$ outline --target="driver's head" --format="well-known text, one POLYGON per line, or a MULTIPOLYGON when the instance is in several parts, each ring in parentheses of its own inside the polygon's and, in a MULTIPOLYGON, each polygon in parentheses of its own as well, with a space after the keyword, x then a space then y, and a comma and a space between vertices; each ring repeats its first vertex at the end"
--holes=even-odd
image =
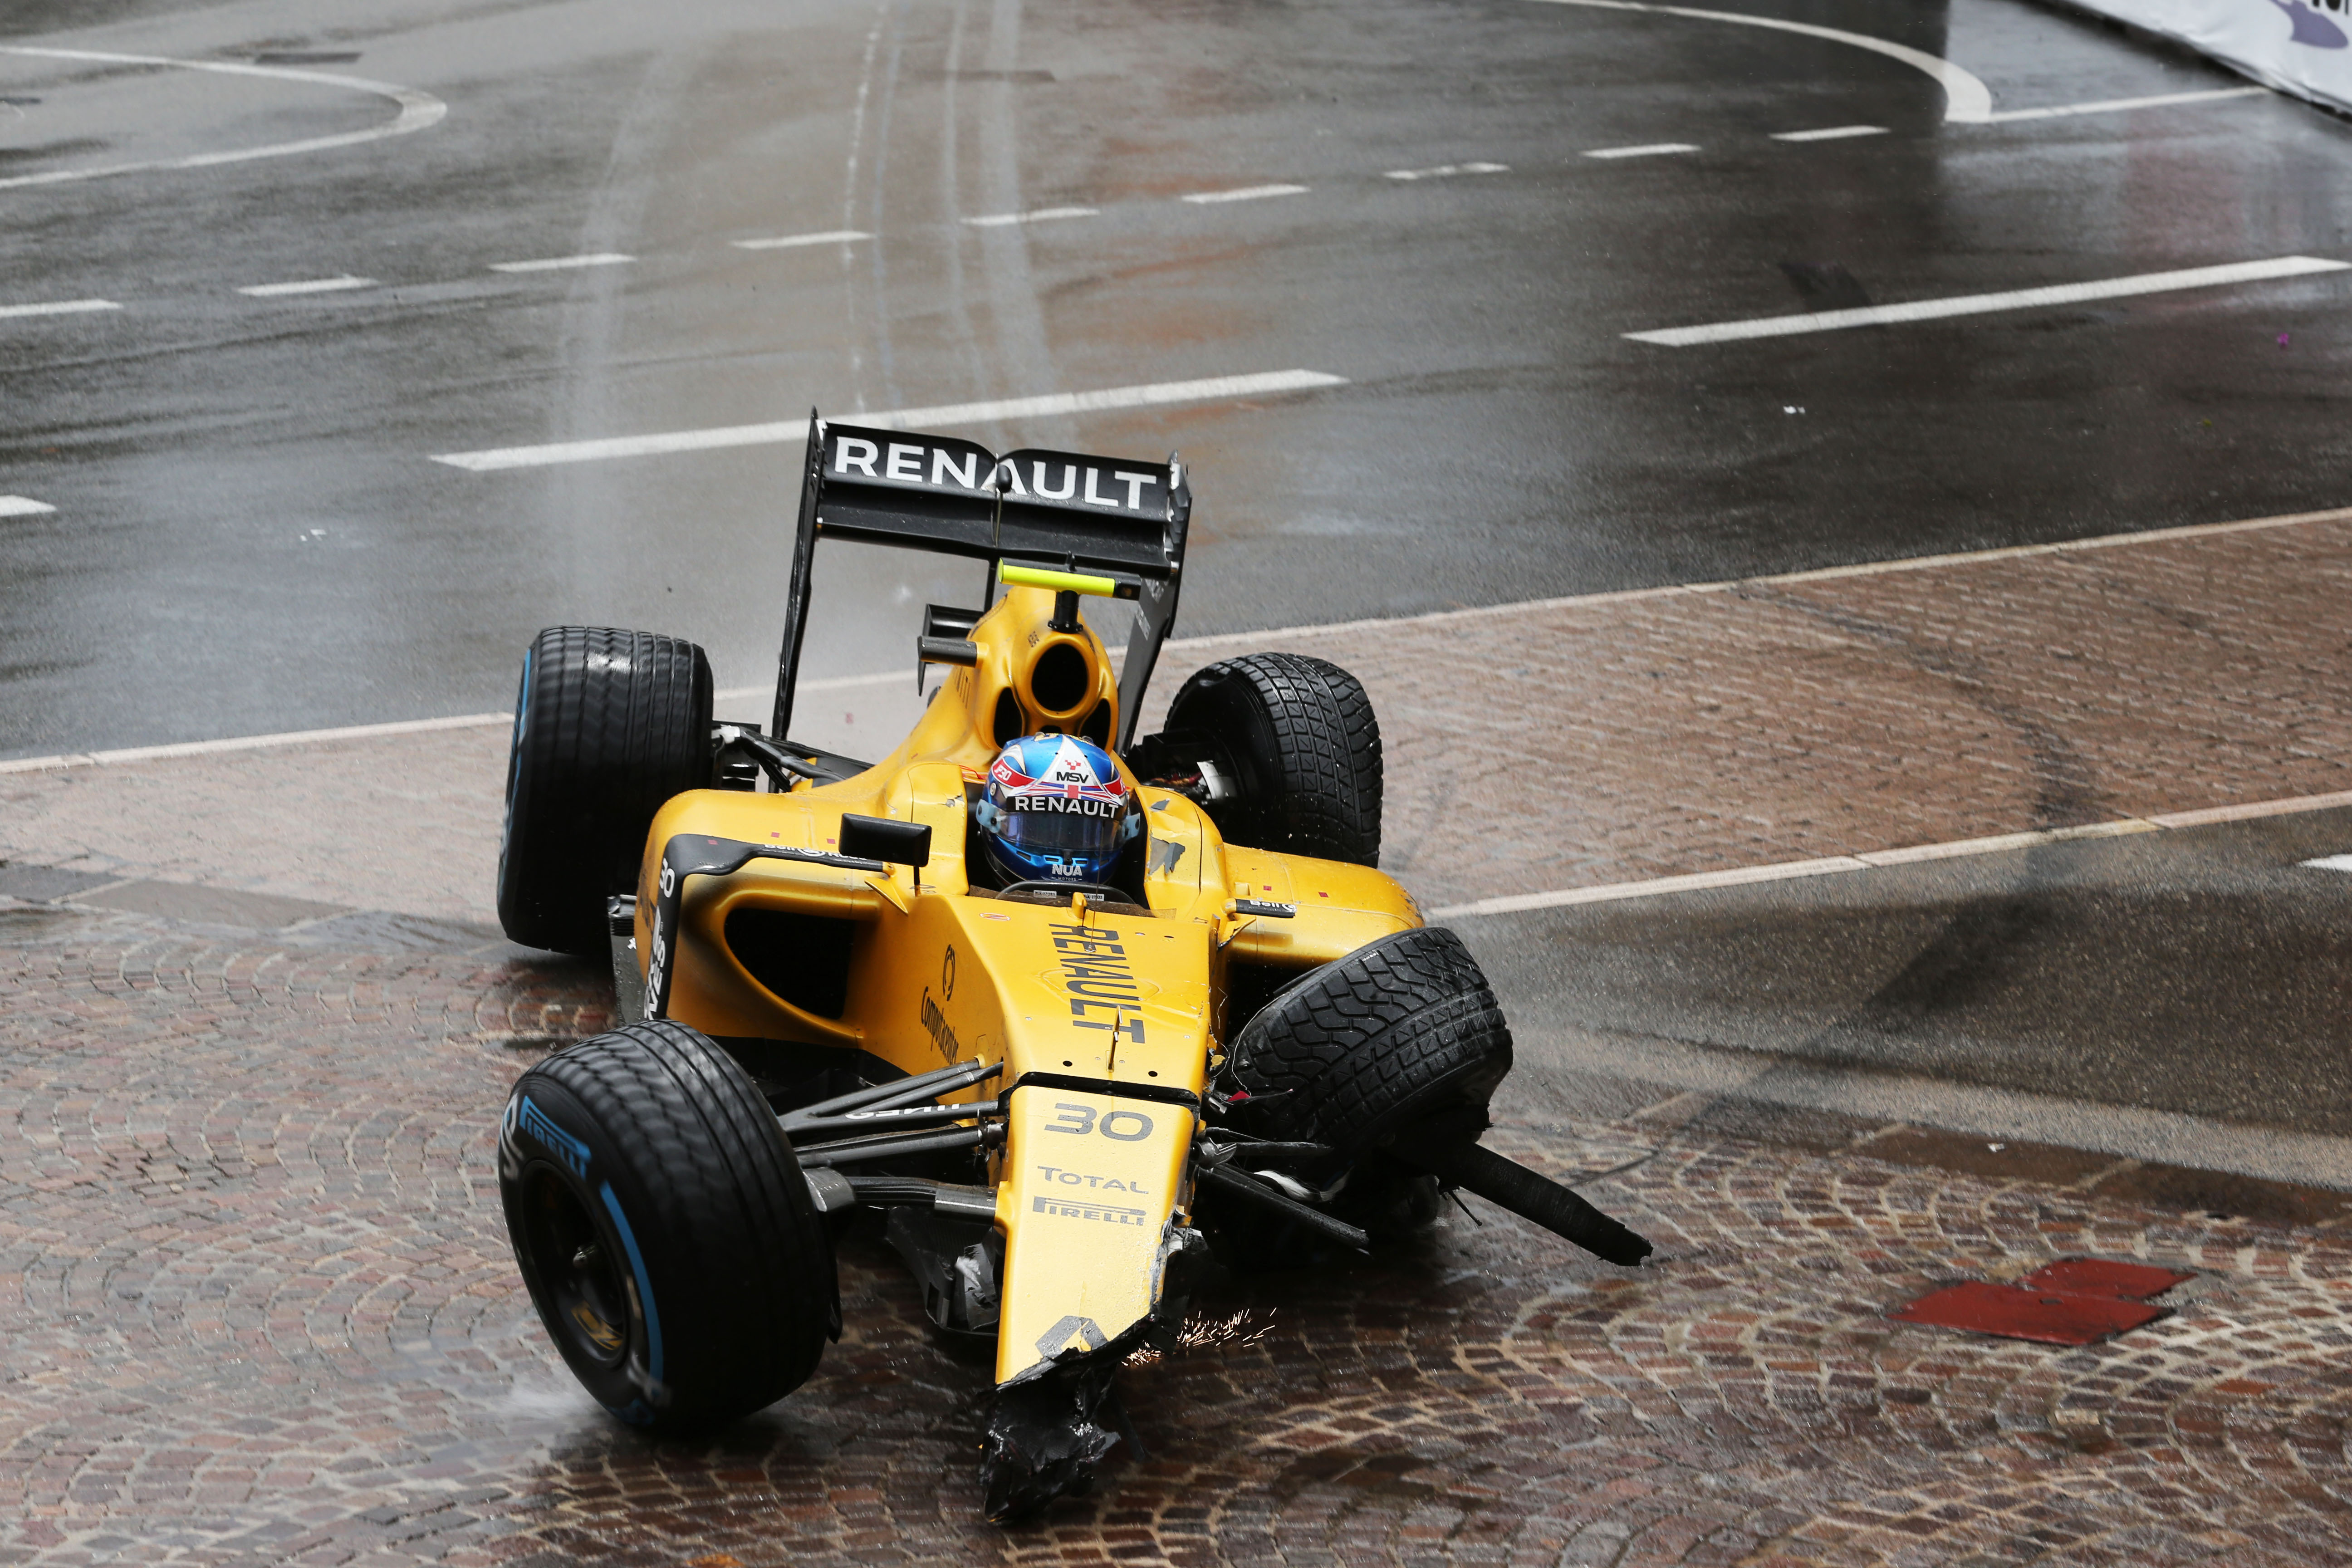
POLYGON ((1082 737, 1040 733, 1007 743, 992 765, 974 814, 991 866, 1007 883, 1037 879, 1107 883, 1118 853, 1143 827, 1136 802, 1108 752, 1082 737))

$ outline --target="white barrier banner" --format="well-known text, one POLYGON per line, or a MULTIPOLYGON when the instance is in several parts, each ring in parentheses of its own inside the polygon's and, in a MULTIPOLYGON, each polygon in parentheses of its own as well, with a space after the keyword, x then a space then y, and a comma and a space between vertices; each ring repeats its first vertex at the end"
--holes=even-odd
POLYGON ((2352 0, 2071 0, 2072 4, 2137 27, 2177 39, 2271 86, 2345 109, 2352 109, 2352 0))

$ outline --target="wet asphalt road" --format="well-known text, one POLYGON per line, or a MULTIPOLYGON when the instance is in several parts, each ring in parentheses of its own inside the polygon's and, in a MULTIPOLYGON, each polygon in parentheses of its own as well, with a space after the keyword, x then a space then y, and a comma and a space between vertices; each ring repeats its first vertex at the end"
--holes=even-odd
MULTIPOLYGON (((2352 254, 2341 213, 2352 126, 2270 98, 2006 124, 1946 125, 1944 91, 1921 71, 1843 44, 1741 26, 1518 0, 1235 8, 930 0, 700 5, 22 4, 7 11, 8 44, 292 64, 422 89, 450 107, 424 132, 280 158, 1 189, 4 305, 102 297, 121 310, 0 321, 5 489, 58 510, 0 521, 0 756, 495 709, 531 631, 559 620, 656 626, 706 642, 727 686, 756 683, 771 659, 798 449, 782 445, 476 476, 429 462, 431 453, 569 439, 1297 368, 1347 376, 1344 387, 1264 400, 967 427, 979 439, 1187 454, 1201 497, 1184 626, 1196 632, 1364 616, 2329 506, 2346 500, 2336 386, 2348 274, 1927 324, 1681 349, 1626 342, 1629 331, 2312 253, 2352 254), (348 275, 381 287, 267 299, 236 289, 348 275), (730 242, 846 228, 874 241, 750 251, 730 242), (503 274, 493 264, 604 251, 626 265, 503 274), (1087 206, 1087 218, 981 228, 965 217, 1087 206), (1210 205, 1178 196, 1271 183, 1305 193, 1210 205), (1772 134, 1853 123, 1886 134, 1797 144, 1772 134), (1663 142, 1696 152, 1597 161, 1584 152, 1663 142), (1506 170, 1399 182, 1386 173, 1475 163, 1506 170)), ((0 55, 0 179, 256 146, 383 124, 385 100, 331 86, 0 55)), ((1754 11, 1879 34, 1965 63, 2004 110, 2235 85, 2210 68, 2021 0, 1757 2, 1754 11)), ((971 595, 964 571, 844 554, 811 649, 813 675, 897 668, 920 597, 971 595)))

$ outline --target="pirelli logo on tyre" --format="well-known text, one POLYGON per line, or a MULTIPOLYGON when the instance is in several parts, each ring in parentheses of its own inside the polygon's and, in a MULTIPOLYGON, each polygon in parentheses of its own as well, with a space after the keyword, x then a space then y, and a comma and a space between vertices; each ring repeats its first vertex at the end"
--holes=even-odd
POLYGON ((1144 1209, 1090 1202, 1080 1198, 1040 1195, 1033 1198, 1033 1213, 1118 1225, 1142 1227, 1149 1222, 1144 1209))

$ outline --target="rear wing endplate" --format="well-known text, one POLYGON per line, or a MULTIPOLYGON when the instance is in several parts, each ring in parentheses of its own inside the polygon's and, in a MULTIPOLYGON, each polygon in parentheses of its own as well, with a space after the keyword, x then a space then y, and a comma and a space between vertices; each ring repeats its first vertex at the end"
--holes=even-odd
POLYGON ((958 555, 989 562, 988 598, 993 598, 1000 562, 1110 576, 1136 584, 1138 614, 1119 684, 1118 749, 1132 740, 1139 702, 1174 618, 1190 510, 1190 491, 1177 457, 1161 465, 1028 447, 998 456, 975 443, 950 437, 827 423, 812 412, 771 735, 782 742, 788 733, 811 596, 814 552, 819 537, 838 537, 958 555))

